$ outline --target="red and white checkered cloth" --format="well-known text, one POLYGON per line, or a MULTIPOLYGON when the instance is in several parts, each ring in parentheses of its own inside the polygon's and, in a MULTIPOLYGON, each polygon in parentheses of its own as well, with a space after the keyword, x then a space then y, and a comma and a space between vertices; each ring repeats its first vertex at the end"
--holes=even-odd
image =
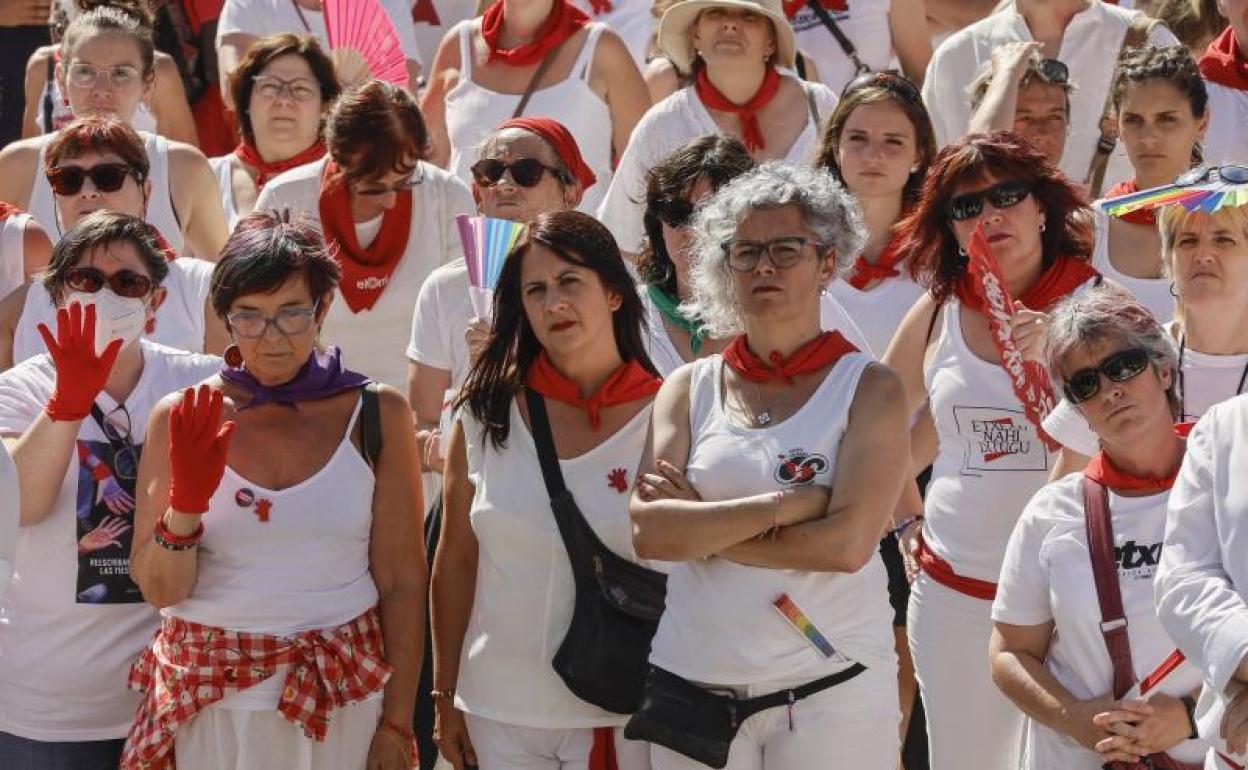
POLYGON ((355 619, 336 628, 305 632, 292 637, 277 637, 222 629, 166 617, 152 644, 131 667, 128 685, 145 693, 125 746, 120 770, 165 770, 172 767, 174 736, 200 710, 222 699, 228 692, 244 690, 272 676, 279 665, 290 665, 277 710, 288 720, 301 726, 308 737, 323 742, 327 733, 330 711, 382 690, 392 671, 385 659, 379 613, 375 606, 355 619))

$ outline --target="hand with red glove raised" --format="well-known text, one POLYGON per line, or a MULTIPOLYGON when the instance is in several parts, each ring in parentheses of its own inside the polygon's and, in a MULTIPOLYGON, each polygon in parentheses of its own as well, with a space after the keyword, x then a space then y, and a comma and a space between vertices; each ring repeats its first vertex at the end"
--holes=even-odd
POLYGON ((57 334, 54 339, 47 325, 40 323, 37 328, 44 340, 56 369, 55 389, 44 410, 53 421, 72 421, 81 420, 88 416, 96 398, 106 383, 123 342, 115 338, 98 356, 95 350, 96 322, 96 309, 94 305, 83 306, 74 301, 66 308, 60 308, 57 313, 57 334))
POLYGON ((222 410, 223 393, 204 384, 197 390, 188 388, 170 414, 169 429, 169 453, 171 469, 169 505, 176 512, 196 515, 206 513, 210 499, 220 483, 225 468, 229 439, 236 426, 232 420, 219 425, 222 410))

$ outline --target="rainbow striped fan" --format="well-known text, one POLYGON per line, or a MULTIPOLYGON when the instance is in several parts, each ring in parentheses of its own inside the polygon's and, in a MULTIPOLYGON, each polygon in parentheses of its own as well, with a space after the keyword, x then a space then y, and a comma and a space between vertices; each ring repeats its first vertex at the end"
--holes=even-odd
POLYGON ((525 225, 513 221, 488 217, 471 217, 461 214, 456 217, 456 223, 462 244, 469 277, 471 302, 478 317, 488 319, 492 306, 492 293, 497 284, 504 263, 508 254, 524 233, 525 225))
POLYGON ((378 0, 324 0, 323 9, 331 56, 341 85, 345 88, 357 85, 374 78, 406 87, 408 83, 406 60, 395 26, 378 0))
POLYGON ((1122 216, 1137 211, 1157 208, 1169 205, 1181 205, 1189 212, 1200 210, 1210 214, 1222 208, 1248 204, 1248 168, 1240 166, 1229 166, 1224 168, 1212 167, 1197 169, 1182 176, 1174 183, 1131 193, 1102 201, 1100 205, 1103 211, 1112 216, 1122 216))

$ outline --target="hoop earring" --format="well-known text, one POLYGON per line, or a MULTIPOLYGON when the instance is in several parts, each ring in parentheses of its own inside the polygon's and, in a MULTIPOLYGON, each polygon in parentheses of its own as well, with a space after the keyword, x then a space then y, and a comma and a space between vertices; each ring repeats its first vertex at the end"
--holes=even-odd
POLYGON ((223 358, 226 365, 232 368, 237 368, 243 365, 243 357, 239 348, 235 343, 231 343, 225 350, 223 354, 223 358))
POLYGON ((1169 293, 1173 298, 1178 299, 1179 294, 1177 294, 1174 281, 1169 282, 1169 293))

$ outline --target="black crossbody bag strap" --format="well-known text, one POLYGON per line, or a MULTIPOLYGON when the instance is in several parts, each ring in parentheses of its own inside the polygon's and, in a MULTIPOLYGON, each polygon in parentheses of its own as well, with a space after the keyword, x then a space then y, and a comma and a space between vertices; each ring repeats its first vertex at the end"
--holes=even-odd
POLYGON ((593 579, 590 563, 592 555, 583 531, 589 528, 565 483, 559 464, 544 398, 532 390, 526 389, 525 395, 530 421, 530 429, 536 448, 543 478, 551 503, 551 507, 577 583, 588 586, 593 579))
POLYGON ((378 385, 374 382, 370 382, 361 387, 360 437, 362 454, 368 465, 375 471, 382 447, 382 435, 380 414, 378 385))
POLYGON ((815 14, 836 40, 846 55, 855 66, 856 74, 861 75, 870 71, 869 67, 859 58, 855 46, 844 33, 831 15, 821 4, 818 0, 806 0, 806 4, 815 14))

